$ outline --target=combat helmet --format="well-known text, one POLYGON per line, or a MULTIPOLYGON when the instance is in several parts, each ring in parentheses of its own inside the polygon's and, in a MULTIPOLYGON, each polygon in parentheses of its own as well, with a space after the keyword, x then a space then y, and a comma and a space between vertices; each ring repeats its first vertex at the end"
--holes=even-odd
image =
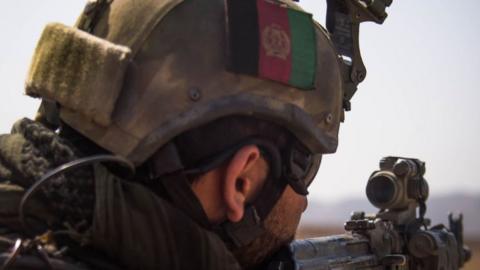
POLYGON ((26 83, 27 94, 59 104, 59 115, 61 120, 100 146, 137 164, 141 164, 167 142, 179 134, 219 118, 231 115, 244 115, 274 122, 288 129, 312 154, 333 153, 337 149, 339 125, 343 116, 342 99, 344 95, 340 60, 326 30, 314 22, 311 16, 289 1, 181 0, 106 1, 99 0, 90 2, 77 24, 78 29, 56 24, 47 25, 37 47, 26 83))

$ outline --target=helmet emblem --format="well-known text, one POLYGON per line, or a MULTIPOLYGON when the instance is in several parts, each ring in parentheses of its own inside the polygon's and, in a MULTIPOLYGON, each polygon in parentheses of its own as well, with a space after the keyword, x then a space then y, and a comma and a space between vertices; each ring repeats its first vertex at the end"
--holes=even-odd
POLYGON ((262 35, 262 45, 266 52, 266 56, 273 57, 279 58, 283 60, 287 60, 291 52, 291 42, 289 36, 285 30, 277 24, 271 24, 264 28, 262 35))

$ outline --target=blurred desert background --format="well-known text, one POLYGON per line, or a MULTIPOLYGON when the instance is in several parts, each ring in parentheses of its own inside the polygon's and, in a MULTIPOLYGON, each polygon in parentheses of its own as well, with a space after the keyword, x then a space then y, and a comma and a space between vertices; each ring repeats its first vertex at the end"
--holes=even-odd
MULTIPOLYGON (((460 194, 452 194, 447 196, 439 196, 430 198, 427 202, 427 212, 426 216, 432 220, 432 225, 442 223, 448 226, 448 215, 451 211, 453 214, 463 213, 464 229, 464 237, 465 243, 472 251, 473 255, 471 260, 461 269, 470 270, 480 270, 480 217, 479 213, 480 205, 480 196, 460 194)), ((345 200, 333 203, 321 203, 316 201, 310 202, 308 207, 302 218, 299 229, 297 233, 297 239, 309 238, 344 233, 343 227, 343 223, 349 219, 351 211, 364 211, 367 213, 374 213, 378 211, 370 204, 366 198, 364 199, 355 199, 345 200)))

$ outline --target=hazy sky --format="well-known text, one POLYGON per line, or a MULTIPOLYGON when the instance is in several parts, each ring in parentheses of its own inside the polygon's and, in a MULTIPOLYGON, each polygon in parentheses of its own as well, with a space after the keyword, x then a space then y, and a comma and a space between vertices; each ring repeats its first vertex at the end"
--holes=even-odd
MULTIPOLYGON (((480 114, 477 110, 477 104, 480 100, 479 48, 480 40, 480 22, 477 18, 480 2, 476 0, 449 1, 444 0, 395 0, 389 11, 390 15, 384 25, 364 24, 361 28, 361 47, 368 74, 366 81, 362 84, 353 100, 353 110, 347 114, 346 121, 340 129, 340 145, 336 154, 325 157, 318 176, 311 189, 311 199, 328 201, 364 196, 365 183, 372 170, 377 169, 379 159, 386 155, 398 155, 416 157, 427 162, 427 174, 432 194, 443 194, 451 192, 464 192, 480 194, 480 178, 476 170, 480 167, 480 114)), ((33 116, 39 103, 23 95, 23 83, 30 59, 41 31, 46 23, 56 21, 71 25, 84 6, 85 0, 16 0, 3 3, 0 19, 0 80, 2 84, 0 94, 0 133, 8 132, 13 121, 23 116, 33 116)), ((324 25, 325 5, 323 0, 304 0, 300 3, 324 25)))

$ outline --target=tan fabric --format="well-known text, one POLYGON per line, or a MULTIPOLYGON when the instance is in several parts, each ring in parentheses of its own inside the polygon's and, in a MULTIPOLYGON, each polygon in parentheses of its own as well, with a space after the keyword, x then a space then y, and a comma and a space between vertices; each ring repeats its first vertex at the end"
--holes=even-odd
POLYGON ((130 60, 131 51, 127 47, 119 46, 76 29, 56 23, 47 25, 37 46, 26 82, 26 93, 30 95, 55 100, 65 107, 81 114, 91 121, 103 126, 108 126, 111 121, 111 115, 123 84, 123 77, 130 60))

